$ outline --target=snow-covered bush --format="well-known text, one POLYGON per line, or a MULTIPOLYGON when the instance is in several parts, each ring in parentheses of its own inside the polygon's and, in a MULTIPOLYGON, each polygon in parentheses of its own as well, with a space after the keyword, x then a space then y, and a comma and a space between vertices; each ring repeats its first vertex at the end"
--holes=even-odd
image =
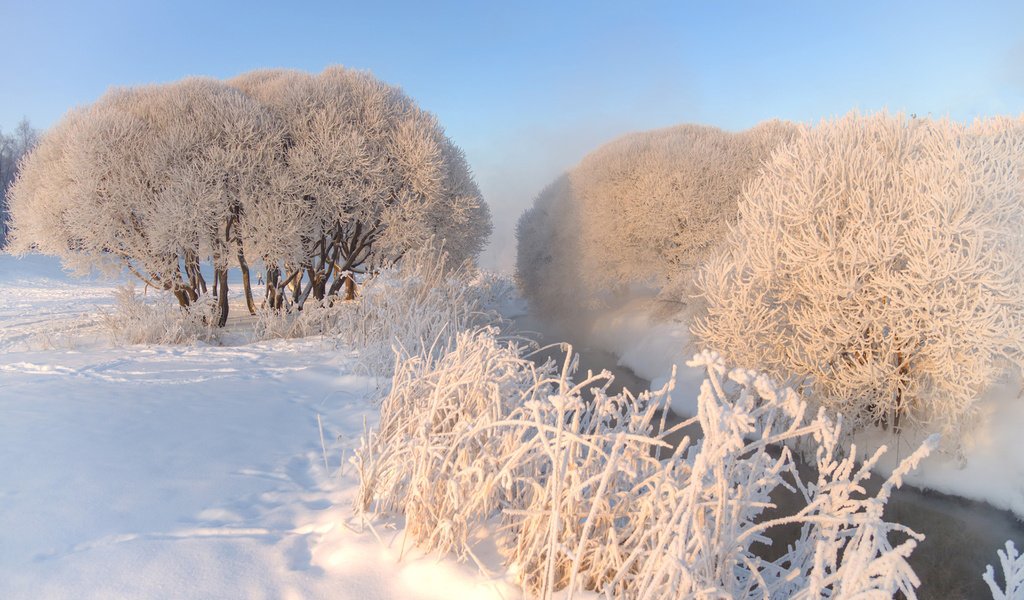
POLYGON ((334 329, 339 317, 339 313, 345 309, 345 305, 337 304, 328 299, 322 301, 307 302, 303 310, 290 312, 274 308, 265 302, 257 308, 254 321, 253 336, 256 340, 291 339, 327 335, 334 329))
POLYGON ((590 153, 574 169, 543 191, 519 222, 517 273, 527 299, 544 306, 557 306, 564 294, 573 296, 569 306, 577 306, 581 297, 595 300, 629 284, 647 284, 661 287, 692 279, 692 270, 701 263, 736 220, 736 199, 744 182, 752 176, 777 145, 791 138, 799 130, 795 124, 770 120, 742 133, 731 133, 707 126, 685 125, 624 136, 590 153))
POLYGON ((484 487, 496 484, 491 475, 501 470, 501 460, 508 450, 494 445, 504 441, 498 432, 483 431, 484 435, 474 434, 477 427, 501 422, 518 403, 543 394, 545 388, 538 386, 537 367, 514 347, 510 351, 489 329, 476 332, 462 332, 444 345, 440 356, 426 348, 415 354, 400 353, 389 394, 382 400, 379 426, 369 433, 356 457, 361 483, 356 503, 359 510, 405 514, 407 529, 414 542, 465 558, 471 554, 470 540, 483 515, 490 515, 500 507, 494 490, 484 487))
POLYGON ((775 152, 758 177, 745 186, 740 203, 740 218, 722 251, 702 270, 698 281, 708 307, 692 329, 703 344, 722 349, 731 361, 760 366, 777 378, 800 380, 820 403, 843 414, 851 424, 913 422, 953 433, 970 417, 974 398, 1010 363, 1020 365, 1024 335, 1024 132, 1020 121, 989 121, 969 127, 945 120, 915 119, 884 114, 869 116, 854 114, 817 126, 775 152))
POLYGON ((538 367, 524 358, 522 346, 500 343, 491 331, 462 332, 443 356, 407 355, 398 363, 391 391, 382 401, 380 427, 368 432, 354 460, 362 478, 356 509, 371 514, 404 514, 408 533, 421 547, 473 558, 474 533, 487 526, 503 531, 494 538, 506 561, 528 591, 545 598, 557 590, 595 590, 609 597, 640 598, 716 597, 748 598, 891 597, 899 591, 912 599, 918 581, 906 560, 921 535, 883 520, 883 509, 892 489, 928 453, 933 440, 906 459, 873 497, 862 486, 884 449, 862 465, 841 456, 840 425, 821 411, 808 418, 805 404, 793 390, 776 388, 767 378, 745 370, 727 371, 719 356, 703 352, 692 363, 707 368, 696 418, 668 430, 661 418, 668 406, 667 388, 656 393, 607 395, 608 373, 589 374, 576 384, 570 379, 576 360, 571 350, 559 370, 551 363, 538 367), (800 440, 816 447, 816 480, 804 481, 788 443, 800 440), (799 524, 800 532, 773 561, 759 556, 780 526, 799 524), (699 423, 704 437, 672 447, 664 440, 677 428, 699 423), (774 499, 780 491, 800 499, 792 513, 776 508, 774 499))
POLYGON ((28 154, 38 141, 40 133, 37 129, 33 128, 27 118, 23 118, 11 133, 5 134, 0 128, 0 247, 4 246, 7 229, 7 191, 17 174, 22 157, 28 154))
POLYGON ((589 290, 596 291, 632 282, 660 284, 697 266, 709 253, 736 219, 736 199, 744 182, 751 177, 776 146, 794 133, 796 126, 780 122, 768 122, 748 132, 731 133, 707 126, 688 125, 624 136, 587 155, 572 172, 575 194, 583 208, 579 211, 583 262, 582 275, 589 290))
POLYGON ((225 84, 214 80, 193 78, 170 84, 111 90, 94 104, 72 111, 47 134, 28 157, 11 193, 11 250, 18 253, 37 251, 56 255, 75 270, 128 271, 151 288, 170 291, 185 308, 209 292, 217 298, 219 326, 226 322, 228 311, 228 268, 240 268, 248 311, 255 314, 249 263, 266 268, 267 303, 277 309, 337 295, 344 286, 346 297, 354 297, 356 276, 400 260, 406 252, 434 238, 443 240, 457 262, 476 259, 491 229, 490 218, 462 152, 446 136, 433 115, 422 110, 399 89, 380 82, 367 73, 332 67, 317 75, 278 71, 252 73, 225 84), (202 267, 215 276, 209 289, 202 267))
POLYGON ((136 292, 131 283, 119 288, 115 294, 116 303, 113 312, 102 315, 102 322, 115 343, 121 345, 148 344, 191 344, 197 342, 216 342, 219 338, 219 331, 215 324, 218 313, 213 298, 205 297, 187 307, 181 307, 165 302, 147 302, 145 297, 136 292))

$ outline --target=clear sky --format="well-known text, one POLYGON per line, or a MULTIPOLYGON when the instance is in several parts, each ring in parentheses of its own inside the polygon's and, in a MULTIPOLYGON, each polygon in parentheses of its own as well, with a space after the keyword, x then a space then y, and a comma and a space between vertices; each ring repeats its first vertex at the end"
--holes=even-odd
POLYGON ((691 121, 739 130, 771 117, 810 122, 850 111, 884 108, 964 119, 987 114, 1024 112, 1024 2, 702 2, 443 2, 217 2, 210 0, 51 2, 44 0, 0 0, 0 128, 8 132, 24 115, 39 128, 51 125, 70 107, 94 101, 110 86, 169 81, 190 75, 229 76, 260 67, 289 67, 315 71, 334 63, 367 70, 404 89, 424 107, 437 114, 451 136, 466 152, 497 221, 494 242, 485 259, 490 266, 508 267, 514 250, 511 232, 515 219, 544 185, 595 147, 625 132, 691 121))

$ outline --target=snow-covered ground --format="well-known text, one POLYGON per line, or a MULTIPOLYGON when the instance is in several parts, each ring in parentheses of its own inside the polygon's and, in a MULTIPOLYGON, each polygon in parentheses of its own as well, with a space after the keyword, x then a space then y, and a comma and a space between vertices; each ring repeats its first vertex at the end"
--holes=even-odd
MULTIPOLYGON (((378 419, 374 398, 388 381, 365 375, 355 352, 320 338, 247 343, 238 326, 225 345, 113 347, 102 317, 112 312, 115 284, 66 277, 54 261, 39 256, 21 260, 0 254, 0 518, 0 598, 521 598, 522 593, 486 548, 479 554, 497 575, 482 576, 474 565, 422 554, 405 544, 401 523, 366 525, 354 516, 350 505, 358 481, 348 461, 365 428, 378 419)), ((1024 423, 1019 381, 1009 381, 984 399, 979 427, 968 436, 964 466, 951 456, 932 457, 908 481, 1024 513, 1024 459, 1012 450, 1024 423)), ((620 357, 620 362, 659 388, 678 364, 674 410, 691 415, 704 372, 682 366, 691 353, 684 325, 653 319, 650 304, 634 303, 600 319, 588 342, 620 357)), ((859 442, 892 443, 891 433, 868 432, 859 442)), ((511 304, 502 310, 508 316, 524 310, 511 304)))
POLYGON ((488 580, 475 567, 417 554, 402 547, 401 530, 378 524, 372 532, 353 517, 350 502, 357 481, 347 461, 367 424, 377 419, 372 397, 385 382, 359 374, 353 354, 319 338, 220 346, 111 346, 101 324, 103 311, 112 311, 114 285, 66 277, 52 260, 36 256, 20 260, 0 254, 0 598, 517 598, 519 589, 502 579, 488 580))
MULTIPOLYGON (((1009 510, 1024 520, 1024 454, 1020 436, 1024 429, 1024 400, 1019 377, 1008 377, 988 391, 978 402, 978 418, 964 437, 962 457, 946 450, 933 453, 905 480, 913 485, 988 503, 1000 509, 1009 510)), ((656 310, 651 301, 640 298, 602 316, 594 325, 590 333, 590 343, 621 358, 619 363, 650 381, 652 389, 658 389, 669 379, 673 365, 677 366, 676 384, 672 399, 674 411, 687 417, 695 413, 702 372, 684 365, 693 353, 686 325, 677 321, 654 318, 656 310)), ((885 454, 879 466, 882 473, 888 475, 900 456, 906 456, 920 445, 929 433, 904 429, 900 434, 876 428, 858 433, 855 437, 859 455, 868 456, 883 444, 894 450, 885 454)))

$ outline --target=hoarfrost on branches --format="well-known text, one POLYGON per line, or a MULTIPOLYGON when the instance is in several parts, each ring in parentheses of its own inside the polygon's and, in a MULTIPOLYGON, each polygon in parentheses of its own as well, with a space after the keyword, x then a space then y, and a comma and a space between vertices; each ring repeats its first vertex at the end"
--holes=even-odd
POLYGON ((709 126, 685 125, 624 136, 590 153, 573 169, 544 190, 520 219, 517 230, 518 246, 517 275, 528 299, 548 309, 573 309, 582 295, 595 302, 630 284, 642 284, 687 286, 693 271, 725 235, 728 225, 736 220, 736 198, 744 181, 751 177, 775 146, 793 136, 798 127, 783 121, 768 121, 742 133, 730 133, 709 126))
POLYGON ((758 177, 745 186, 739 205, 740 217, 723 250, 700 272, 699 285, 708 306, 692 329, 702 343, 724 350, 730 360, 762 367, 775 377, 800 379, 821 404, 842 413, 855 427, 870 423, 919 423, 953 435, 971 417, 974 398, 1010 364, 1020 365, 1024 346, 1024 176, 1024 122, 1005 119, 989 120, 966 126, 946 120, 915 119, 884 114, 869 116, 854 114, 817 126, 777 150, 758 177))
POLYGON ((254 71, 227 82, 256 98, 274 112, 285 124, 288 146, 274 180, 275 197, 243 219, 241 226, 254 246, 252 252, 267 265, 268 301, 275 309, 294 301, 300 308, 309 297, 319 300, 345 289, 346 298, 354 297, 355 277, 400 259, 405 251, 423 245, 433 238, 442 239, 455 264, 477 257, 491 229, 489 212, 472 177, 462 151, 446 137, 434 116, 418 108, 405 94, 365 73, 332 66, 317 76, 286 70, 254 71))
POLYGON ((17 175, 21 159, 30 152, 37 143, 40 135, 39 131, 33 128, 27 119, 22 119, 13 132, 6 134, 0 129, 0 248, 5 242, 7 227, 7 192, 17 175))
POLYGON ((226 273, 237 252, 232 223, 245 200, 267 192, 264 169, 283 144, 283 130, 255 101, 210 79, 188 79, 174 84, 111 90, 95 104, 75 110, 44 135, 37 149, 27 157, 11 194, 11 249, 19 253, 34 250, 59 256, 66 265, 80 271, 126 269, 148 286, 172 292, 185 308, 208 290, 200 265, 203 260, 212 263, 216 285, 220 283, 219 321, 226 319, 226 273))
POLYGON ((693 360, 708 371, 701 392, 698 416, 672 429, 663 422, 669 388, 652 393, 607 395, 608 373, 588 374, 575 383, 571 377, 577 360, 570 348, 563 364, 532 364, 521 345, 501 342, 491 330, 460 333, 444 355, 399 356, 390 393, 382 400, 380 427, 368 431, 354 461, 362 478, 356 509, 371 515, 401 514, 413 543, 473 560, 473 533, 488 525, 499 527, 498 548, 528 591, 544 598, 563 588, 569 595, 591 589, 609 597, 643 598, 710 597, 748 598, 891 597, 899 591, 912 599, 918 581, 906 559, 922 535, 883 520, 883 509, 892 489, 935 446, 933 439, 910 456, 873 497, 862 486, 879 455, 859 466, 851 456, 841 457, 840 425, 821 412, 808 416, 806 404, 790 389, 776 387, 768 378, 747 370, 728 370, 718 354, 703 352, 693 360), (779 525, 799 524, 799 537, 772 561, 758 556, 779 525), (798 440, 815 445, 817 473, 814 482, 802 478, 788 443, 798 440), (699 424, 704 437, 672 446, 666 440, 677 428, 699 424), (782 490, 800 498, 798 509, 780 515, 772 496, 782 490))
POLYGON ((1018 600, 1024 596, 1024 556, 1020 555, 1012 541, 1006 541, 1005 550, 998 550, 1004 580, 1004 584, 1001 588, 996 581, 993 567, 988 565, 982 579, 988 584, 995 600, 1018 600))

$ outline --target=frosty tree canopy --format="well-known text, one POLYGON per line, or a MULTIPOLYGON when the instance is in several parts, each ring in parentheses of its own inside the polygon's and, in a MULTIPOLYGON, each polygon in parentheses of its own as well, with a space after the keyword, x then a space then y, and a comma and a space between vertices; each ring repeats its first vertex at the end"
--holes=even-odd
POLYGON ((397 260, 410 248, 438 238, 455 261, 475 258, 491 230, 490 217, 462 154, 431 115, 418 108, 403 92, 363 73, 334 66, 317 75, 282 70, 253 72, 226 83, 195 78, 169 84, 112 90, 94 104, 72 111, 48 133, 27 160, 11 194, 11 249, 18 253, 34 249, 57 256, 75 270, 130 271, 149 285, 172 292, 184 307, 208 292, 201 265, 211 265, 221 325, 227 318, 227 269, 240 267, 250 312, 255 309, 249 278, 250 260, 266 269, 267 300, 275 308, 345 291, 354 294, 354 274, 397 260))
POLYGON ((742 186, 778 144, 790 138, 798 128, 792 123, 770 120, 742 133, 730 133, 716 128, 690 124, 624 136, 588 154, 581 163, 543 191, 519 220, 517 274, 526 296, 551 308, 576 306, 583 291, 593 300, 614 288, 634 282, 662 286, 689 278, 692 271, 724 236, 736 216, 736 199, 742 186))
POLYGON ((997 377, 1008 360, 1020 364, 1024 355, 1024 214, 1024 122, 998 118, 968 126, 945 120, 917 119, 881 114, 866 117, 855 113, 810 129, 774 153, 757 178, 745 187, 739 201, 740 218, 724 249, 701 273, 699 286, 707 298, 707 312, 694 326, 700 341, 745 364, 757 364, 779 378, 804 378, 822 404, 838 410, 855 424, 898 421, 901 417, 933 422, 937 430, 955 431, 969 414, 979 391, 997 377))

